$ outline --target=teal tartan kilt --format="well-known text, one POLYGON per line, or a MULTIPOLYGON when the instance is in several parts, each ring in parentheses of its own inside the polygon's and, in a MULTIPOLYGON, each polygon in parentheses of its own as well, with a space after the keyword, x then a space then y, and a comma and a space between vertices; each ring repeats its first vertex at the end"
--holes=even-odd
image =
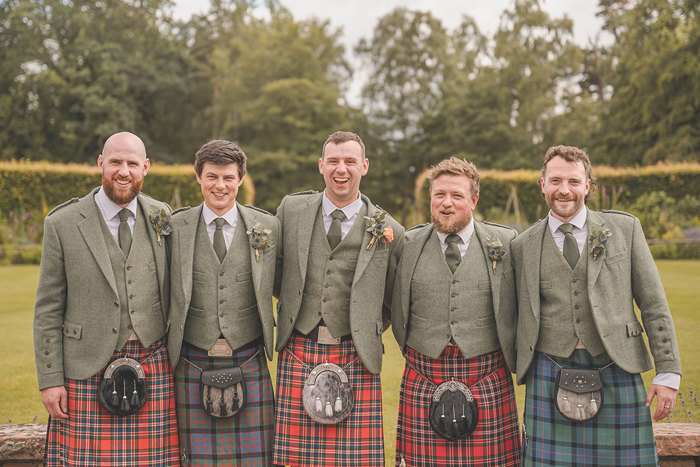
POLYGON ((195 466, 235 465, 241 467, 271 466, 274 423, 274 395, 264 350, 242 367, 246 388, 246 405, 242 411, 232 417, 226 418, 214 418, 205 413, 200 403, 200 372, 188 362, 191 362, 203 369, 227 367, 240 365, 256 352, 257 348, 246 349, 235 354, 231 357, 217 358, 208 357, 207 353, 183 345, 181 356, 175 371, 175 380, 179 439, 182 465, 195 466))
MULTIPOLYGON (((628 466, 657 466, 658 462, 650 411, 646 405, 646 391, 640 374, 631 374, 614 365, 600 372, 603 384, 603 407, 597 416, 585 422, 573 422, 561 416, 554 403, 554 390, 559 369, 541 353, 536 353, 531 367, 526 377, 526 392, 523 429, 523 466, 600 466, 605 465, 628 466)), ((600 368, 610 362, 606 354, 593 358, 586 350, 578 349, 568 358, 553 357, 561 366, 576 368, 600 368)))

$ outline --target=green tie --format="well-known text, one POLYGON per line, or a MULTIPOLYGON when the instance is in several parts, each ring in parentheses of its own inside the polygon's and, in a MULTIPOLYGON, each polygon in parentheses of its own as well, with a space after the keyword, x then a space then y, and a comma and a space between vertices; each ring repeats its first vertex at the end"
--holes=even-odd
POLYGON ((447 263, 452 273, 454 273, 461 261, 461 254, 458 247, 457 243, 460 239, 459 235, 455 234, 449 234, 446 238, 447 247, 445 251, 445 255, 447 263))
POLYGON ((215 219, 216 229, 214 233, 213 240, 213 247, 216 254, 221 263, 223 261, 226 255, 227 251, 226 245, 223 233, 223 227, 226 222, 224 218, 219 217, 215 219))
POLYGON ((332 221, 329 229, 327 235, 327 237, 331 250, 335 249, 341 241, 342 235, 341 222, 347 218, 343 211, 338 208, 331 213, 332 221))
POLYGON ((127 221, 131 212, 126 208, 124 208, 119 211, 118 215, 120 220, 120 223, 118 229, 118 235, 119 243, 124 255, 128 257, 132 241, 132 236, 130 228, 127 221))
POLYGON ((565 223, 559 226, 558 230, 564 233, 563 254, 564 257, 572 269, 576 266, 580 255, 577 242, 572 232, 573 228, 573 225, 569 223, 565 223))

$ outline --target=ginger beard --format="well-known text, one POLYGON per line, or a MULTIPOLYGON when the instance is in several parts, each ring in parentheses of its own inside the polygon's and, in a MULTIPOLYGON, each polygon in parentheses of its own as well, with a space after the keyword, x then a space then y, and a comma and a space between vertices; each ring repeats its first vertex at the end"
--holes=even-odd
POLYGON ((111 178, 106 177, 103 173, 102 180, 102 186, 108 198, 116 204, 122 206, 128 204, 140 193, 143 182, 143 178, 136 180, 131 177, 123 177, 118 174, 111 178), (130 185, 125 187, 121 187, 118 182, 130 182, 130 185))
POLYGON ((468 177, 460 175, 445 175, 437 176, 432 182, 431 189, 431 221, 438 232, 449 234, 456 233, 464 229, 472 221, 472 212, 475 208, 478 201, 479 194, 472 194, 471 181, 468 177))

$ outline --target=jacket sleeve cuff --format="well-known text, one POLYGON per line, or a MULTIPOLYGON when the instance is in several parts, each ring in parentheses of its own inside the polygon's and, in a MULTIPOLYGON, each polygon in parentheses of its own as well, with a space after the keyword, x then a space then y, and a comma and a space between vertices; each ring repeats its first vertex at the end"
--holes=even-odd
POLYGON ((54 373, 45 375, 41 375, 38 377, 39 391, 50 387, 63 386, 65 382, 64 376, 62 372, 58 373, 54 373))
POLYGON ((654 378, 652 384, 664 386, 674 389, 679 389, 680 385, 681 375, 677 373, 666 372, 662 372, 657 374, 654 378))

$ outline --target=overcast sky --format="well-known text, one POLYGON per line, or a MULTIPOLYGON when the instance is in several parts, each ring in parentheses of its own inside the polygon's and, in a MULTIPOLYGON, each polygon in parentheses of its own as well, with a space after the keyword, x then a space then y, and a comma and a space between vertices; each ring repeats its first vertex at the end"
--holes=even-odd
MULTIPOLYGON (((345 46, 348 59, 357 69, 357 61, 351 51, 361 38, 369 38, 379 18, 399 6, 415 10, 427 10, 440 19, 446 28, 453 29, 461 23, 462 16, 466 14, 472 16, 476 21, 481 31, 489 35, 496 31, 502 11, 512 5, 512 0, 354 0, 346 1, 328 0, 283 0, 279 2, 291 11, 295 19, 304 19, 314 16, 323 19, 329 19, 333 28, 342 28, 341 41, 345 46)), ((543 4, 546 11, 553 17, 560 17, 565 14, 574 20, 574 36, 577 43, 583 46, 600 31, 602 21, 594 15, 598 4, 598 0, 545 0, 543 4)), ((185 19, 193 14, 206 12, 210 3, 206 0, 174 0, 176 6, 174 12, 176 17, 185 19)), ((361 83, 364 78, 357 70, 354 76, 355 81, 351 87, 349 98, 353 103, 357 103, 361 83)))

